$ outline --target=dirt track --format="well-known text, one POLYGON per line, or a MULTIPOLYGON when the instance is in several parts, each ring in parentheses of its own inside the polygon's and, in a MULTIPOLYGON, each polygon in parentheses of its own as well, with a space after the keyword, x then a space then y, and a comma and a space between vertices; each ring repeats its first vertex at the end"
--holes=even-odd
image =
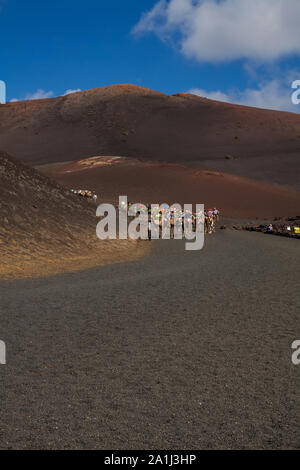
POLYGON ((291 364, 291 343, 300 337, 299 314, 299 264, 300 246, 299 241, 266 236, 255 233, 220 231, 215 236, 208 239, 204 250, 194 253, 184 251, 182 242, 155 242, 152 256, 135 262, 44 279, 0 282, 1 324, 0 337, 7 345, 7 365, 1 367, 0 448, 71 448, 134 449, 261 448, 265 449, 300 448, 299 429, 299 368, 291 364))

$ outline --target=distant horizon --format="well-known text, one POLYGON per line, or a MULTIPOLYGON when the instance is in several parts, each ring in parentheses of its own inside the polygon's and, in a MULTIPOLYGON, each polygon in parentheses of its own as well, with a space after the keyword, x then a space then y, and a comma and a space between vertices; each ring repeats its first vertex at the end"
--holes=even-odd
POLYGON ((259 5, 251 0, 225 0, 221 2, 214 0, 132 0, 128 5, 120 0, 113 0, 109 3, 92 0, 86 0, 83 10, 81 4, 68 0, 52 0, 50 9, 48 3, 31 0, 22 3, 15 0, 0 0, 0 79, 5 81, 7 86, 7 101, 18 100, 45 99, 64 95, 77 90, 85 90, 125 83, 131 83, 170 95, 177 93, 191 93, 215 100, 254 107, 300 113, 300 107, 291 103, 291 82, 300 79, 300 29, 295 18, 300 17, 300 2, 294 0, 260 0, 259 5), (270 17, 272 21, 261 21, 270 17))
POLYGON ((13 99, 4 103, 7 104, 20 103, 34 101, 42 101, 51 100, 64 97, 73 94, 86 92, 100 89, 104 88, 108 88, 122 86, 134 87, 139 88, 157 93, 162 94, 166 96, 190 95, 210 101, 236 106, 271 111, 296 114, 300 114, 300 109, 297 113, 297 106, 295 106, 288 111, 286 110, 276 109, 264 107, 261 107, 249 104, 243 104, 238 102, 222 100, 222 96, 219 99, 195 93, 193 90, 186 92, 165 93, 165 92, 136 84, 132 83, 112 83, 114 84, 79 90, 66 90, 66 92, 55 96, 45 97, 31 97, 27 99, 17 100, 19 99, 13 99))

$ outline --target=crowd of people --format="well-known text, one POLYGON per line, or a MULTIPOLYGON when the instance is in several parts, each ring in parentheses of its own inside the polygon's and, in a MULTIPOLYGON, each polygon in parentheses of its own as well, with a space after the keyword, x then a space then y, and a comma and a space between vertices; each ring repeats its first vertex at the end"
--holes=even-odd
MULTIPOLYGON (((154 208, 149 204, 146 205, 148 212, 148 220, 149 224, 152 222, 160 226, 160 228, 162 224, 163 216, 170 220, 171 234, 174 234, 174 226, 178 223, 184 225, 185 221, 191 221, 194 230, 196 226, 196 223, 202 222, 204 225, 204 229, 205 233, 210 234, 215 232, 216 223, 219 219, 220 215, 220 211, 216 208, 205 210, 198 213, 187 210, 185 211, 175 207, 171 212, 167 204, 163 205, 159 208, 154 208)), ((129 202, 127 206, 122 206, 122 209, 128 209, 133 205, 129 202)), ((143 205, 140 205, 142 210, 143 205)), ((149 226, 149 233, 150 231, 150 224, 149 226)))
POLYGON ((292 223, 284 224, 276 224, 271 223, 267 226, 266 231, 266 232, 271 234, 286 235, 291 235, 289 236, 296 235, 300 235, 300 232, 299 221, 295 224, 290 224, 292 223))
POLYGON ((281 236, 300 239, 300 216, 292 218, 284 218, 280 219, 278 218, 271 222, 266 224, 262 224, 256 225, 250 224, 245 226, 241 226, 240 228, 248 231, 253 231, 260 232, 268 234, 281 236))

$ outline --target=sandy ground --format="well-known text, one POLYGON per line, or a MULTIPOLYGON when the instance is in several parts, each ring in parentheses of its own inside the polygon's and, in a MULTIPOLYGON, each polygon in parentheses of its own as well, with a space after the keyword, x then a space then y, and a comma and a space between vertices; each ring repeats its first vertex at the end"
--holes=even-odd
POLYGON ((19 243, 15 244, 11 244, 1 252, 0 280, 31 278, 36 278, 56 275, 56 274, 80 271, 98 266, 127 262, 138 259, 147 255, 149 251, 149 247, 130 240, 121 241, 117 240, 102 241, 94 237, 89 237, 90 234, 86 233, 86 237, 85 244, 81 247, 77 240, 76 246, 68 249, 64 246, 50 247, 47 244, 38 246, 38 253, 34 251, 28 239, 28 246, 22 250, 19 243))
POLYGON ((192 253, 184 251, 183 242, 165 241, 151 242, 152 255, 137 261, 42 279, 0 282, 1 338, 7 344, 7 364, 0 367, 1 382, 0 445, 2 449, 239 449, 299 449, 300 390, 299 369, 291 363, 291 343, 300 337, 299 320, 299 265, 300 245, 298 241, 244 232, 218 231, 217 235, 207 238, 204 250, 192 253))

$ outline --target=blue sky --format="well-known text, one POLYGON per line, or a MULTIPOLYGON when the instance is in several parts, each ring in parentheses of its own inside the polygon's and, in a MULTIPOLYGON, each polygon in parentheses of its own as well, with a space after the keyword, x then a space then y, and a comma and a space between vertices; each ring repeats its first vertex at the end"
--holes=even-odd
POLYGON ((189 91, 213 98, 257 106, 300 112, 300 107, 291 104, 291 82, 300 78, 300 0, 127 0, 88 0, 83 1, 67 0, 38 1, 34 0, 0 0, 0 78, 7 84, 7 100, 56 96, 64 94, 68 90, 81 90, 121 83, 131 83, 161 91, 170 94, 189 91))

